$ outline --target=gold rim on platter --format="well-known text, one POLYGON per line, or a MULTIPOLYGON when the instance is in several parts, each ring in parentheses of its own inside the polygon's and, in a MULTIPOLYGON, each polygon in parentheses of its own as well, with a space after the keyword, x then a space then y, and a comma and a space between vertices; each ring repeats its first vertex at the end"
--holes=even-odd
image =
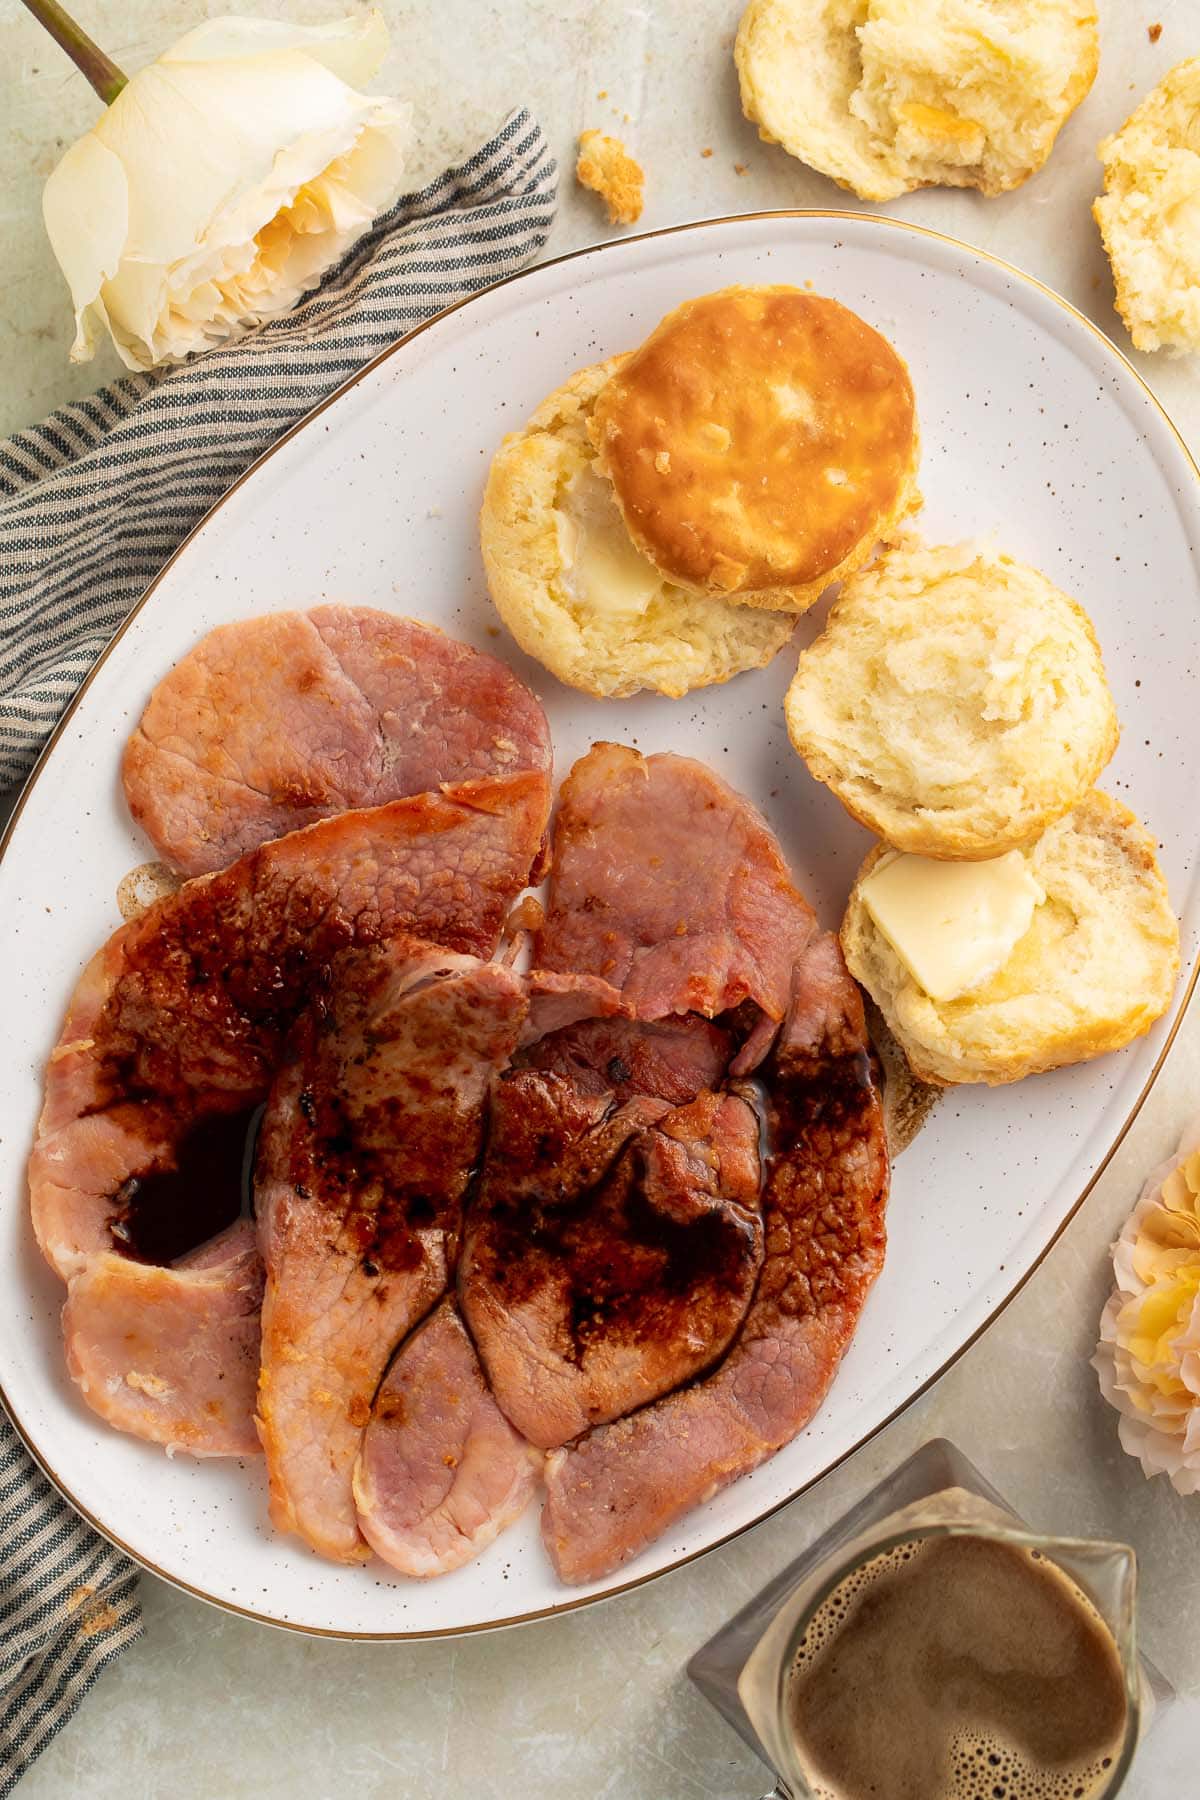
MULTIPOLYGON (((902 219, 848 209, 796 208, 743 213, 687 222, 585 246, 524 268, 446 307, 378 353, 286 431, 239 476, 176 547, 103 650, 59 720, 30 773, 0 837, 0 859, 6 853, 28 797, 98 671, 173 566, 215 514, 274 455, 364 379, 425 332, 486 295, 552 268, 618 248, 710 228, 773 219, 839 219, 928 238, 1002 270, 1005 274, 1044 295, 1097 338, 1105 353, 1134 380, 1175 438, 1192 473, 1200 482, 1200 468, 1184 437, 1159 398, 1127 356, 1095 322, 1047 284, 999 256, 946 233, 902 219)), ((466 1636, 559 1616, 623 1595, 714 1552, 783 1510, 868 1444, 927 1392, 979 1341, 1036 1273, 1091 1194, 1129 1132, 1157 1080, 1193 999, 1200 976, 1200 955, 1194 963, 1174 1021, 1142 1089, 1089 1181, 1032 1263, 968 1338, 891 1412, 817 1474, 753 1519, 665 1567, 627 1580, 602 1592, 500 1619, 423 1631, 347 1631, 283 1620, 216 1596, 161 1568, 99 1521, 75 1496, 24 1429, 0 1380, 0 1402, 35 1462, 73 1508, 105 1538, 143 1567, 170 1585, 229 1614, 306 1636, 353 1642, 413 1642, 466 1636)))

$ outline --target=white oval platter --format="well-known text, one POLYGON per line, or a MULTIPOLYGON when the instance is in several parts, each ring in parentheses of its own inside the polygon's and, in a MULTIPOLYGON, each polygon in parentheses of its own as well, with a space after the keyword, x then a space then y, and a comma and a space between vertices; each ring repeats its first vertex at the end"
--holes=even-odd
MULTIPOLYGON (((995 1314, 1063 1228, 1138 1107, 1182 1008, 1200 932, 1195 776, 1200 750, 1195 660, 1200 639, 1200 482, 1178 435, 1135 372, 1096 329, 1045 288, 980 252, 893 220, 822 213, 750 216, 631 239, 542 266, 446 314, 396 347, 268 455, 188 540, 97 669, 28 789, 0 864, 6 1054, 0 1067, 2 1393, 26 1441, 75 1506, 151 1569, 220 1605, 309 1632, 388 1637, 459 1632, 550 1613, 624 1588, 707 1550, 796 1495, 884 1423, 952 1360, 995 1314), (807 1430, 773 1460, 690 1515, 624 1570, 587 1590, 559 1586, 540 1549, 535 1508, 473 1565, 430 1584, 323 1563, 267 1525, 260 1466, 168 1457, 102 1426, 78 1400, 64 1371, 57 1321, 63 1290, 37 1256, 28 1225, 24 1165, 39 1105, 41 1067, 82 964, 120 920, 114 895, 122 875, 151 854, 123 810, 117 778, 119 751, 154 682, 214 624, 324 600, 354 600, 413 614, 508 659, 541 695, 550 717, 560 773, 598 737, 701 756, 766 811, 825 924, 835 925, 867 839, 790 752, 779 702, 795 661, 789 647, 768 670, 678 701, 595 702, 557 685, 498 631, 481 576, 475 520, 490 452, 572 368, 633 345, 679 300, 734 282, 807 283, 853 307, 892 339, 911 366, 923 431, 924 532, 932 541, 990 535, 1082 600, 1095 621, 1125 731, 1104 783, 1152 825, 1183 928, 1184 972, 1172 1011, 1149 1036, 1116 1057, 1007 1088, 953 1091, 895 1168, 888 1260, 826 1404, 807 1430)), ((798 642, 811 638, 819 614, 800 622, 798 642)))

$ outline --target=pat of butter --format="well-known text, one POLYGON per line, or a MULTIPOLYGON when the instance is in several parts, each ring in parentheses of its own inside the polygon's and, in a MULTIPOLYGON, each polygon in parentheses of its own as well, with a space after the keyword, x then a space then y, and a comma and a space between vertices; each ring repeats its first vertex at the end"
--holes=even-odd
POLYGON ((566 584, 575 599, 598 610, 633 614, 643 612, 662 586, 662 576, 636 549, 621 518, 610 484, 588 466, 575 476, 566 489, 555 519, 558 548, 566 584))
POLYGON ((977 862, 946 862, 900 852, 881 861, 862 885, 861 898, 874 922, 925 992, 936 1001, 949 1001, 980 986, 1005 965, 1046 896, 1021 853, 1015 849, 999 857, 977 862))

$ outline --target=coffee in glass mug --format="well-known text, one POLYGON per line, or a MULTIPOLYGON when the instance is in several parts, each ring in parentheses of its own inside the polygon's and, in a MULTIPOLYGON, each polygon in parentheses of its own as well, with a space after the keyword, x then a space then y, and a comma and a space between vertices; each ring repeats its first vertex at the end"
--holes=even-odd
POLYGON ((783 1601, 741 1668, 736 1687, 743 1712, 792 1800, 1107 1800, 1118 1792, 1137 1746, 1144 1689, 1134 1638, 1135 1558, 1128 1546, 1036 1536, 988 1496, 951 1486, 884 1516, 817 1563, 783 1601))
POLYGON ((1128 1712, 1121 1659, 1113 1634, 1083 1590, 1040 1550, 973 1533, 906 1538, 855 1566, 810 1613, 797 1642, 785 1700, 796 1756, 821 1800, 1064 1800, 1096 1800, 1108 1790, 1126 1732, 1128 1712))

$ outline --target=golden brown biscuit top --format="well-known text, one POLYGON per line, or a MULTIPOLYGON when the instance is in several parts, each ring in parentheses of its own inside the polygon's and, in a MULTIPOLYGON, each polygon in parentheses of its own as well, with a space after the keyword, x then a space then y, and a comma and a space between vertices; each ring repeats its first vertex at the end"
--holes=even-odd
POLYGON ((592 429, 601 467, 612 481, 627 528, 639 548, 673 582, 715 594, 812 583, 829 574, 891 515, 911 481, 917 450, 913 393, 905 363, 883 337, 841 303, 785 286, 726 289, 685 303, 669 314, 605 386, 596 403, 592 429))

